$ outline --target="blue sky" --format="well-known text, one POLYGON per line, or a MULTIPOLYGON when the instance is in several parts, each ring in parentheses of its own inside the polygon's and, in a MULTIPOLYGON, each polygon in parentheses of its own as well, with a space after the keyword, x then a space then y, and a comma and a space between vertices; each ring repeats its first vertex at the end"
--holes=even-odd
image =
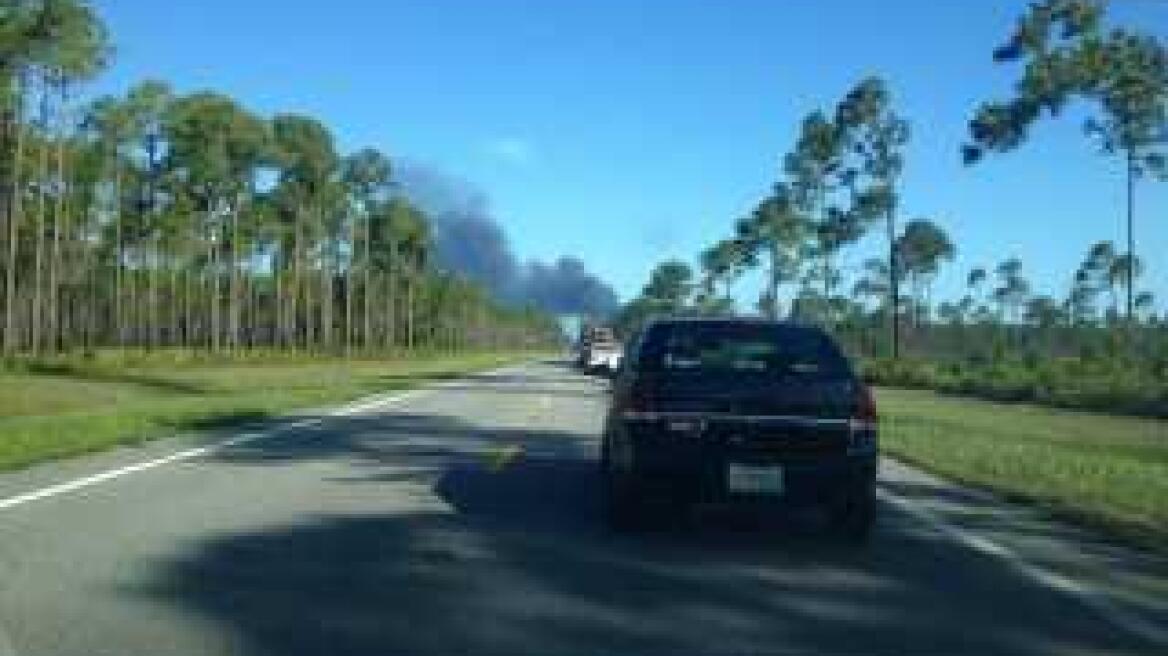
MULTIPOLYGON (((309 112, 331 125, 344 149, 369 145, 471 181, 485 192, 521 258, 576 254, 626 297, 638 291, 652 265, 666 257, 693 258, 702 247, 731 232, 732 224, 770 188, 803 114, 818 107, 829 108, 856 80, 870 73, 885 76, 913 129, 901 203, 906 218, 929 216, 943 225, 958 244, 958 258, 938 277, 937 295, 958 294, 967 269, 1018 255, 1037 290, 1061 295, 1090 242, 1122 238, 1122 167, 1096 153, 1082 136, 1080 111, 1038 126, 1025 149, 965 169, 957 156, 968 118, 979 100, 1008 93, 1015 69, 991 63, 990 51, 1008 32, 1025 3, 1011 0, 771 0, 413 1, 335 0, 325 3, 272 0, 202 0, 194 2, 99 0, 94 3, 110 25, 119 52, 95 91, 120 91, 146 76, 169 80, 180 92, 209 87, 229 93, 259 112, 309 112)), ((1138 248, 1148 267, 1142 286, 1155 292, 1163 309, 1168 292, 1168 183, 1148 182, 1139 186, 1138 248)), ((1168 0, 1119 0, 1110 12, 1113 20, 1168 36, 1168 0)), ((881 247, 874 237, 849 250, 843 261, 853 267, 881 247)), ((753 281, 746 280, 740 294, 753 295, 753 281)))

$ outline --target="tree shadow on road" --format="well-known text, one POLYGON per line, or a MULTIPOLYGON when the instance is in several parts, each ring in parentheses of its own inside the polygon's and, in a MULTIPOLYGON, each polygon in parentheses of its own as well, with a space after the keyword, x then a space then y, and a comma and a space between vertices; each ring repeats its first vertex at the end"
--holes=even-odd
POLYGON ((715 525, 616 536, 600 520, 594 437, 574 433, 471 426, 449 417, 412 414, 374 420, 346 419, 345 428, 297 440, 265 441, 226 451, 220 459, 243 466, 327 458, 342 458, 355 472, 336 485, 383 485, 387 493, 429 488, 443 503, 361 513, 327 514, 292 524, 212 537, 158 563, 152 586, 129 592, 160 600, 239 634, 248 650, 260 654, 646 654, 743 653, 817 654, 1048 654, 1071 648, 1121 654, 1130 646, 1099 632, 1098 623, 1075 604, 1003 573, 998 563, 964 551, 905 516, 887 513, 868 549, 846 548, 797 527, 715 525), (500 445, 522 445, 525 455, 504 464, 490 459, 500 445))

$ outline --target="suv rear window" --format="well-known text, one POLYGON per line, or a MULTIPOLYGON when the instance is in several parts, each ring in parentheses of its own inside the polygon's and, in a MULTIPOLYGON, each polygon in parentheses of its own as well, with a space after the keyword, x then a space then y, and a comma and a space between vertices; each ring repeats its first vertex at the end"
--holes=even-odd
POLYGON ((740 375, 773 377, 792 376, 819 378, 837 378, 850 376, 847 362, 829 337, 814 328, 779 324, 716 322, 680 322, 653 325, 647 332, 640 351, 637 366, 642 370, 666 373, 710 375, 740 375))

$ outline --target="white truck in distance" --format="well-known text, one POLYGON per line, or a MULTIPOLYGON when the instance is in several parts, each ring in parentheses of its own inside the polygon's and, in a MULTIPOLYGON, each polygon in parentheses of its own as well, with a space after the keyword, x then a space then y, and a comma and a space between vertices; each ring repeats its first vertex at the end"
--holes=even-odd
POLYGON ((585 371, 591 373, 613 373, 618 369, 623 353, 623 349, 621 345, 615 338, 611 330, 605 327, 594 327, 587 327, 582 333, 578 346, 577 365, 585 371))

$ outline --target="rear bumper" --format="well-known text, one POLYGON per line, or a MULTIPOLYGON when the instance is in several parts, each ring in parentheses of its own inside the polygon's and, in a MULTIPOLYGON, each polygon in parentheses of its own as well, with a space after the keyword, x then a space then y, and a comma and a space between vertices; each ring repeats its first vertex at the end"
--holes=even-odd
POLYGON ((784 488, 781 494, 773 495, 732 493, 727 488, 726 477, 729 461, 703 463, 699 466, 636 467, 637 486, 641 493, 655 498, 672 499, 688 503, 712 503, 775 504, 799 506, 840 506, 873 496, 877 467, 876 458, 871 456, 857 457, 848 456, 829 462, 792 464, 773 463, 783 469, 784 488))
POLYGON ((652 497, 690 503, 715 503, 773 504, 791 506, 840 506, 871 498, 874 494, 878 465, 878 454, 875 450, 851 455, 842 446, 838 453, 812 454, 775 448, 760 449, 758 444, 735 448, 725 443, 696 440, 688 442, 669 438, 648 438, 643 434, 633 441, 632 476, 640 493, 652 497), (730 491, 727 482, 727 472, 731 463, 782 468, 783 489, 781 494, 743 494, 730 491))

